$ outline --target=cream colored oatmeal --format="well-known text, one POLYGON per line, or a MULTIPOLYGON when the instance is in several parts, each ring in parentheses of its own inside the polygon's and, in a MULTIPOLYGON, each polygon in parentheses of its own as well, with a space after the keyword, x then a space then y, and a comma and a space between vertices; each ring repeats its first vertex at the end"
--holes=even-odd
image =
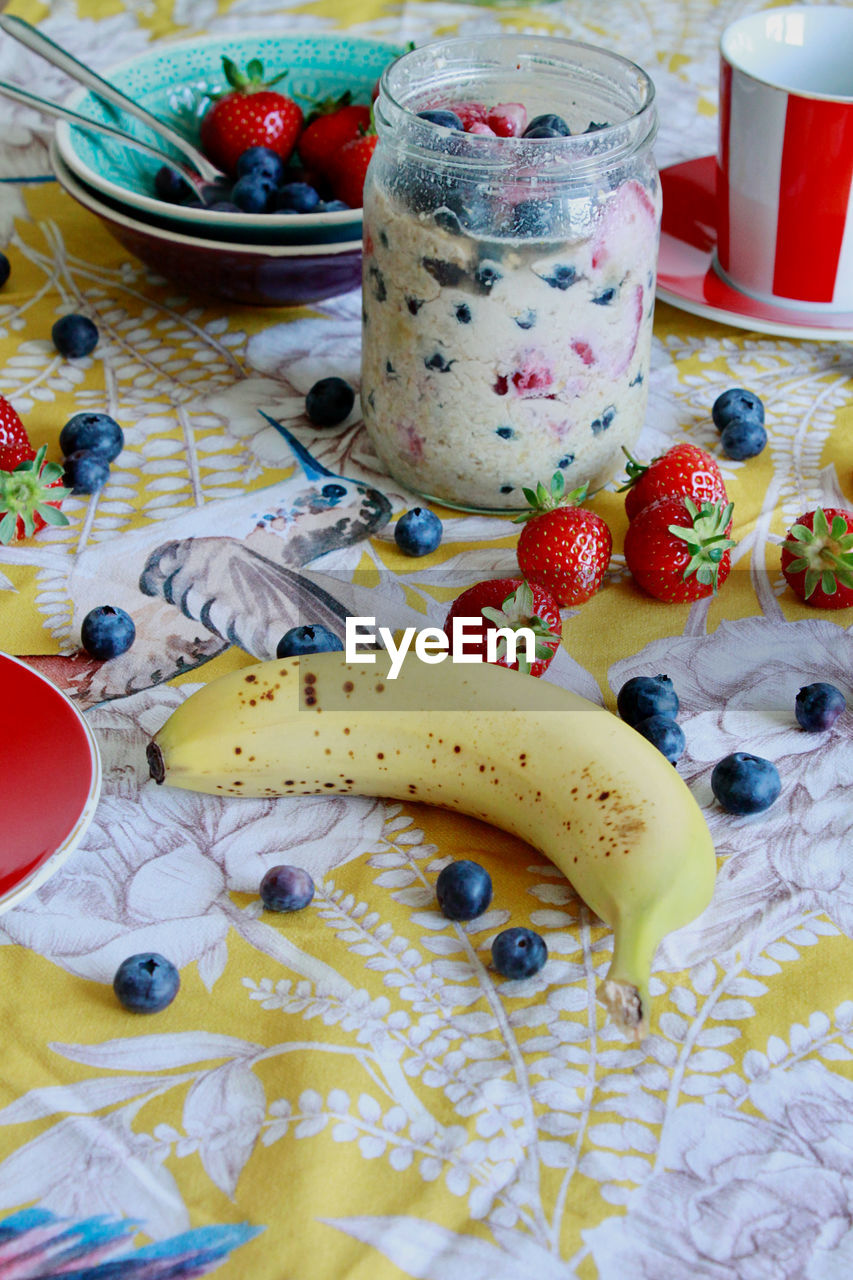
POLYGON ((562 470, 571 487, 589 479, 592 488, 610 478, 639 433, 645 413, 657 243, 658 195, 631 178, 603 198, 592 216, 587 201, 586 234, 572 240, 539 238, 482 238, 438 225, 435 212, 414 213, 372 185, 365 203, 363 411, 369 435, 390 472, 417 492, 465 507, 508 510, 525 505, 521 490, 562 470))

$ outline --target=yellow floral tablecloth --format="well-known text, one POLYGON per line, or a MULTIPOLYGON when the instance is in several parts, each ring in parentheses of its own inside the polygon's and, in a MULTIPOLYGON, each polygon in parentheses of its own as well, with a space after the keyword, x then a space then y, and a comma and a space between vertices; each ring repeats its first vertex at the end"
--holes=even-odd
MULTIPOLYGON (((554 868, 527 846, 480 823, 414 805, 359 799, 219 800, 154 787, 145 768, 144 743, 192 685, 253 658, 235 646, 184 677, 99 703, 86 712, 104 758, 103 796, 83 845, 43 888, 0 918, 4 1058, 0 1072, 0 1276, 154 1280, 208 1274, 264 1280, 569 1280, 841 1280, 853 1273, 853 750, 853 709, 819 738, 796 730, 792 702, 800 685, 824 679, 853 695, 851 619, 799 606, 780 577, 778 543, 793 518, 818 503, 853 507, 853 438, 849 344, 770 337, 657 306, 648 419, 637 453, 648 458, 678 438, 720 451, 709 408, 726 386, 748 385, 766 402, 770 445, 748 464, 719 458, 736 511, 735 571, 716 601, 667 607, 640 595, 623 565, 623 499, 606 491, 594 503, 613 529, 616 552, 604 590, 568 619, 554 679, 610 706, 626 677, 667 671, 680 694, 688 751, 678 767, 704 808, 720 855, 716 896, 702 918, 664 941, 653 974, 655 1030, 640 1046, 622 1041, 593 997, 612 942, 554 868), (732 750, 751 750, 776 762, 784 782, 780 800, 760 819, 733 819, 711 801, 712 764, 732 750), (151 948, 181 967, 179 999, 149 1021, 122 1012, 109 985, 123 956, 151 948), (432 884, 452 855, 476 856, 496 884, 492 909, 463 928, 436 914, 432 884), (502 986, 487 967, 489 941, 506 923, 531 925, 547 939, 550 961, 535 979, 502 986), (309 868, 318 886, 311 908, 283 921, 258 911, 257 886, 266 867, 291 860, 309 868)), ((0 388, 55 457, 60 426, 79 409, 107 410, 124 426, 126 445, 101 496, 67 500, 70 525, 0 552, 0 649, 19 655, 73 653, 93 580, 106 596, 131 532, 194 511, 202 529, 206 504, 292 475, 293 452, 256 414, 265 408, 332 470, 377 485, 400 513, 411 500, 378 471, 356 415, 341 432, 318 434, 304 416, 305 391, 327 373, 358 380, 360 304, 357 294, 295 312, 225 308, 180 295, 123 252, 50 178, 44 122, 7 102, 0 105, 0 233, 13 273, 0 296, 0 388), (53 320, 72 309, 92 315, 102 336, 92 357, 68 363, 50 343, 53 320)), ((175 36, 331 29, 417 43, 451 31, 546 30, 612 47, 646 66, 658 87, 660 166, 715 151, 717 40, 725 23, 756 6, 739 0, 576 0, 501 8, 434 2, 231 0, 14 0, 9 7, 100 68, 175 36)), ((428 568, 398 555, 389 524, 370 538, 327 550, 320 566, 361 589, 397 581, 400 600, 426 618, 442 611, 432 572, 512 572, 517 527, 502 519, 445 513, 445 539, 428 568)), ((0 75, 57 97, 68 87, 59 74, 2 38, 0 75)))

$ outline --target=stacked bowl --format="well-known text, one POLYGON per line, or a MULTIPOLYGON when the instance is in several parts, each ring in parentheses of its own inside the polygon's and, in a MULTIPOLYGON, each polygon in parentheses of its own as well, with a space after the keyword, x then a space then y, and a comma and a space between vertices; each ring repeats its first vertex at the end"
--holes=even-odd
MULTIPOLYGON (((52 148, 53 167, 60 185, 75 200, 98 217, 113 236, 146 265, 187 292, 247 305, 301 305, 332 297, 359 286, 361 275, 362 209, 325 207, 323 202, 312 212, 251 213, 206 207, 223 201, 223 190, 212 187, 181 204, 163 199, 157 192, 158 159, 99 134, 62 121, 58 126, 52 148)), ((329 35, 288 37, 252 35, 241 38, 212 37, 161 45, 106 71, 105 78, 198 148, 201 118, 217 96, 228 90, 222 57, 242 67, 259 59, 268 78, 287 72, 280 89, 299 104, 307 118, 318 103, 349 93, 353 102, 369 105, 380 74, 403 50, 393 44, 329 35)), ((180 159, 180 155, 141 122, 86 90, 77 90, 66 104, 85 117, 111 125, 180 159)))

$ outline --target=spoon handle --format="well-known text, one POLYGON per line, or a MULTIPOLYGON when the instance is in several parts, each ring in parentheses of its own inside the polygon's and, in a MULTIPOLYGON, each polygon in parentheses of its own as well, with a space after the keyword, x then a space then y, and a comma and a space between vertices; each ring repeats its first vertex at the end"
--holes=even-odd
POLYGON ((0 29, 48 61, 99 96, 139 119, 160 137, 173 145, 206 181, 211 182, 222 176, 220 171, 196 148, 177 132, 78 60, 35 27, 18 17, 10 14, 0 14, 0 29))
POLYGON ((205 180, 182 162, 176 162, 174 157, 112 126, 91 120, 64 106, 39 97, 11 83, 0 81, 0 95, 33 108, 44 114, 70 122, 76 127, 109 136, 122 145, 135 149, 179 171, 200 194, 205 180))

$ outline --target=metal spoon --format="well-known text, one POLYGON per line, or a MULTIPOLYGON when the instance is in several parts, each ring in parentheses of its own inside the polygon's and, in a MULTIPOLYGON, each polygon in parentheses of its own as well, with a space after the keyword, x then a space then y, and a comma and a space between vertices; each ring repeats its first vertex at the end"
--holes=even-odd
POLYGON ((0 14, 0 28, 13 38, 23 44, 99 96, 139 119, 155 133, 178 150, 196 173, 187 173, 186 166, 175 162, 174 158, 114 127, 91 120, 67 108, 38 97, 7 82, 0 82, 0 93, 55 117, 70 120, 75 126, 110 135, 123 143, 164 161, 184 174, 194 187, 199 188, 197 173, 204 182, 214 182, 224 176, 199 150, 173 129, 82 63, 25 20, 10 14, 0 14))

